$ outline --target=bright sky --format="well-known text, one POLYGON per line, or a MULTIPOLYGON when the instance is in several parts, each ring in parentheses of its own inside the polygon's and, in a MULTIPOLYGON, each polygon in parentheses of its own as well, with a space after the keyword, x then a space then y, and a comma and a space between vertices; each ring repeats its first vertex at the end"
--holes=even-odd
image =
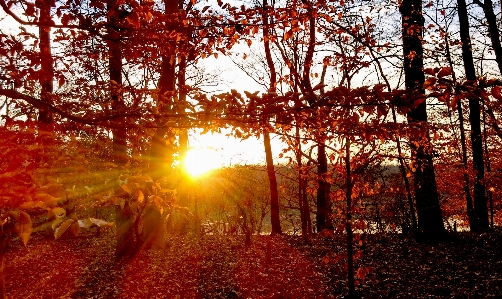
MULTIPOLYGON (((216 154, 210 156, 211 158, 217 160, 220 166, 229 166, 239 164, 256 164, 265 163, 265 157, 263 139, 251 138, 242 141, 238 139, 226 136, 227 131, 222 130, 222 133, 208 133, 200 136, 197 131, 190 134, 189 147, 197 149, 209 149, 216 154)), ((217 58, 211 57, 203 60, 208 72, 212 70, 223 70, 221 78, 223 84, 214 88, 216 93, 235 89, 240 92, 247 91, 254 92, 264 89, 249 77, 233 63, 230 57, 222 55, 220 53, 217 58)), ((274 157, 276 157, 281 148, 281 143, 276 139, 272 139, 273 153, 274 157)), ((232 52, 237 53, 247 51, 248 46, 237 45, 232 52)), ((197 159, 201 166, 204 162, 197 159)))
MULTIPOLYGON (((245 140, 241 140, 225 136, 225 134, 211 133, 201 135, 191 134, 190 143, 190 148, 199 149, 209 149, 214 153, 210 155, 210 158, 218 161, 218 164, 226 166, 230 166, 238 164, 256 164, 263 163, 265 159, 263 139, 251 138, 245 140)), ((206 159, 206 157, 202 157, 201 158, 206 159)))

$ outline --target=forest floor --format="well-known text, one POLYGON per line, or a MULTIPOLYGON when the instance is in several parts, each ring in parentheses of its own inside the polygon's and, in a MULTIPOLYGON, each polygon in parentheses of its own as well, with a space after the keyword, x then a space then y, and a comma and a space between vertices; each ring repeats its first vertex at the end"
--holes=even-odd
MULTIPOLYGON (((165 298, 342 298, 347 292, 346 249, 344 236, 325 237, 314 236, 308 246, 299 236, 254 236, 250 248, 243 247, 243 239, 213 236, 206 236, 198 238, 179 237, 171 239, 171 244, 167 249, 141 252, 128 260, 114 259, 114 240, 112 235, 103 235, 99 237, 85 236, 53 241, 34 236, 25 248, 13 243, 6 256, 5 270, 7 294, 10 299, 25 298, 104 298, 108 299, 165 298)), ((447 243, 438 245, 422 244, 402 235, 371 235, 360 241, 355 241, 355 250, 358 257, 355 262, 356 289, 362 298, 502 298, 502 233, 481 234, 457 233, 447 243)))

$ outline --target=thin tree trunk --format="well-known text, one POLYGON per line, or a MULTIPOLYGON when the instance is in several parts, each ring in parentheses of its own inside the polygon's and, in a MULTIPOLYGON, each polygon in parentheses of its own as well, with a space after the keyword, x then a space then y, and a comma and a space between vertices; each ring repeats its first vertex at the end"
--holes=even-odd
MULTIPOLYGON (((491 166, 489 153, 488 148, 487 140, 486 121, 486 112, 485 114, 486 109, 483 109, 483 124, 484 146, 484 150, 486 161, 486 170, 489 174, 491 171, 491 166)), ((489 203, 490 211, 490 227, 493 231, 494 227, 494 220, 493 199, 493 195, 491 190, 487 189, 489 203)))
POLYGON ((410 135, 410 146, 412 150, 412 157, 414 176, 414 185, 418 216, 418 229, 426 239, 441 241, 446 233, 441 213, 432 156, 432 151, 428 127, 426 104, 424 97, 423 84, 425 80, 423 69, 423 52, 422 41, 424 20, 422 14, 422 0, 403 0, 400 7, 400 11, 402 15, 402 26, 405 84, 408 94, 409 104, 411 108, 408 114, 408 122, 411 130, 410 135), (421 100, 421 104, 415 105, 415 100, 421 100))
POLYGON ((308 224, 307 217, 311 216, 307 214, 308 208, 308 202, 304 202, 304 194, 306 191, 305 185, 306 183, 304 177, 304 172, 302 168, 303 166, 301 157, 302 157, 301 151, 302 151, 300 135, 300 130, 298 124, 297 124, 295 129, 297 149, 296 157, 297 161, 298 173, 298 201, 300 209, 301 227, 302 231, 302 235, 305 241, 309 242, 309 237, 308 224))
MULTIPOLYGON (((472 150, 473 168, 475 172, 474 189, 473 195, 474 199, 474 221, 470 223, 471 231, 477 231, 489 229, 487 204, 487 200, 485 192, 484 176, 483 142, 481 133, 480 102, 478 98, 469 98, 469 118, 471 126, 471 144, 472 150)), ((467 80, 477 80, 473 59, 468 17, 466 4, 465 0, 457 0, 461 42, 462 42, 462 54, 465 72, 467 80)))
POLYGON ((348 137, 346 137, 345 152, 346 179, 346 224, 347 244, 348 266, 348 286, 349 290, 347 298, 353 298, 355 295, 354 266, 353 265, 353 249, 352 245, 353 239, 351 223, 352 219, 352 199, 351 201, 352 193, 351 168, 350 165, 350 141, 348 137))
POLYGON ((316 226, 317 232, 320 232, 327 228, 327 218, 329 217, 329 213, 327 210, 327 198, 329 190, 329 185, 326 181, 326 178, 328 171, 326 153, 326 148, 324 142, 320 142, 317 147, 318 149, 318 183, 319 185, 317 191, 317 205, 316 222, 316 226))
MULTIPOLYGON (((322 141, 318 141, 318 181, 317 200, 316 223, 317 233, 327 228, 328 228, 327 222, 331 222, 328 220, 329 214, 328 204, 329 206, 328 198, 330 187, 326 180, 328 174, 328 170, 326 154, 326 148, 321 136, 322 141)), ((302 84, 304 95, 308 100, 310 104, 315 106, 317 99, 315 94, 314 94, 310 78, 310 73, 313 62, 313 58, 314 54, 316 37, 316 21, 314 15, 314 3, 309 1, 306 3, 309 14, 309 37, 307 50, 304 63, 302 79, 302 84)))
MULTIPOLYGON (((398 152, 398 159, 401 173, 405 186, 409 208, 409 213, 411 218, 412 226, 412 231, 415 233, 418 227, 412 194, 409 180, 406 172, 405 161, 404 157, 402 153, 401 142, 398 135, 396 138, 396 145, 398 152)), ((370 51, 371 57, 376 61, 378 69, 386 84, 388 91, 391 92, 392 90, 390 84, 379 60, 374 55, 373 51, 370 51)), ((393 120, 397 125, 397 119, 394 105, 391 108, 392 112, 393 120)))
MULTIPOLYGON (((50 33, 51 27, 47 26, 39 26, 39 36, 40 40, 39 44, 41 69, 39 75, 39 80, 41 87, 41 101, 47 103, 52 103, 51 96, 53 92, 54 69, 53 64, 53 58, 51 52, 51 44, 50 33)), ((52 1, 48 0, 37 2, 40 14, 40 22, 49 24, 52 21, 50 13, 52 1)), ((40 110, 38 118, 42 130, 48 131, 50 128, 50 124, 52 121, 52 116, 50 111, 46 108, 40 110)))
MULTIPOLYGON (((415 232, 418 226, 415 211, 411 190, 410 184, 407 176, 405 164, 404 159, 402 154, 401 143, 398 137, 396 137, 396 142, 398 153, 398 159, 401 173, 405 186, 409 208, 409 212, 411 217, 412 225, 412 230, 415 232)), ((392 108, 393 119, 396 124, 397 120, 394 106, 392 108)))
MULTIPOLYGON (((466 198, 466 202, 468 218, 470 223, 474 223, 475 219, 472 198, 470 190, 470 180, 469 178, 468 167, 467 148, 466 143, 463 112, 462 105, 461 101, 458 101, 457 108, 458 115, 459 119, 460 139, 462 155, 463 172, 464 184, 464 191, 466 198)), ((453 62, 451 58, 451 54, 449 44, 448 34, 446 34, 445 37, 446 53, 450 68, 453 70, 453 62)), ((452 74, 453 78, 453 82, 456 83, 456 77, 454 71, 452 74)))
POLYGON ((479 0, 474 0, 474 3, 476 3, 483 8, 488 26, 488 31, 489 35, 495 55, 495 59, 500 72, 502 75, 502 47, 499 36, 500 35, 497 23, 497 19, 494 12, 493 8, 493 4, 492 0, 484 0, 484 4, 479 0))
POLYGON ((265 131, 263 134, 264 138, 265 152, 266 156, 267 170, 270 186, 271 208, 271 215, 272 235, 282 233, 280 222, 278 189, 277 182, 273 165, 272 153, 271 148, 270 137, 269 132, 265 131))
MULTIPOLYGON (((271 206, 271 213, 272 235, 282 233, 280 222, 279 199, 276 175, 273 161, 272 150, 270 140, 270 133, 264 128, 263 134, 266 159, 266 165, 270 188, 271 206)), ((270 81, 269 92, 276 92, 276 83, 277 83, 275 66, 271 54, 269 38, 269 30, 268 26, 269 22, 267 11, 268 4, 267 0, 263 0, 263 13, 262 11, 263 26, 264 46, 267 64, 270 72, 270 81)))
POLYGON ((468 170, 467 149, 466 144, 464 124, 463 117, 463 113, 461 101, 458 101, 457 106, 457 110, 459 117, 459 122, 461 142, 462 156, 463 171, 464 183, 464 192, 466 196, 466 201, 468 218, 471 225, 472 230, 472 224, 475 223, 475 217, 474 213, 472 197, 470 191, 470 182, 468 170))

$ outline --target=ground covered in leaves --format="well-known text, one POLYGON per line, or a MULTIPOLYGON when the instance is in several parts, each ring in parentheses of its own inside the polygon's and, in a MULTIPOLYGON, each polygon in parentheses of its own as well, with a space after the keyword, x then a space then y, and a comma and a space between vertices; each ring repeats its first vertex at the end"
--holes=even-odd
MULTIPOLYGON (((347 293, 346 254, 344 236, 325 237, 315 236, 309 245, 299 236, 254 236, 250 248, 243 247, 243 239, 217 236, 204 236, 199 238, 181 237, 172 238, 169 247, 165 249, 140 252, 129 260, 115 259, 113 235, 97 237, 82 237, 53 241, 34 237, 25 248, 13 244, 7 254, 5 267, 7 294, 9 298, 128 298, 341 298, 347 293)), ((440 245, 422 244, 401 235, 372 235, 354 243, 358 257, 356 261, 357 289, 362 298, 502 298, 502 237, 500 233, 471 234, 464 233, 454 235, 451 240, 440 245)))

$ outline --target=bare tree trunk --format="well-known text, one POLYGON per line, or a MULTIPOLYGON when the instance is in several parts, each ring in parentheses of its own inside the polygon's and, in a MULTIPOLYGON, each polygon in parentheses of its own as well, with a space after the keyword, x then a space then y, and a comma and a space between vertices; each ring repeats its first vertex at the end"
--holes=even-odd
POLYGON ((271 207, 271 215, 272 235, 282 233, 280 222, 279 207, 279 202, 278 189, 277 182, 273 165, 272 155, 269 132, 265 131, 263 132, 264 139, 265 151, 266 155, 267 171, 268 176, 270 185, 271 207))
MULTIPOLYGON (((499 36, 500 35, 497 23, 497 19, 494 12, 493 8, 493 4, 492 0, 484 0, 484 4, 479 0, 472 1, 477 4, 483 8, 488 26, 488 31, 489 35, 495 55, 495 59, 500 72, 502 75, 502 47, 499 36)), ((460 16, 460 6, 459 8, 459 18, 460 16)))
MULTIPOLYGON (((266 159, 266 165, 270 188, 271 204, 271 213, 272 235, 282 233, 280 222, 279 199, 276 175, 273 161, 271 144, 270 141, 270 134, 265 127, 263 134, 266 159)), ((270 83, 269 92, 275 92, 277 83, 275 66, 271 55, 270 44, 268 37, 269 35, 269 18, 267 12, 268 3, 267 0, 263 0, 263 9, 262 13, 263 25, 264 45, 267 63, 270 73, 270 83)))
POLYGON ((351 223, 352 219, 352 199, 351 201, 352 193, 351 171, 350 162, 350 141, 349 137, 346 137, 345 152, 346 179, 346 223, 347 245, 348 267, 348 286, 349 290, 347 298, 351 298, 355 297, 355 284, 354 277, 353 254, 353 249, 352 245, 353 239, 351 223))
MULTIPOLYGON (((486 109, 483 109, 483 124, 484 146, 484 150, 486 162, 486 170, 489 174, 491 171, 491 166, 489 153, 488 148, 487 140, 486 121, 486 109)), ((487 189, 489 203, 490 211, 490 227, 493 231, 494 227, 494 220, 493 199, 493 195, 491 190, 487 189)))
POLYGON ((327 224, 329 215, 330 214, 327 208, 327 199, 329 191, 330 185, 326 182, 326 177, 328 173, 327 160, 324 141, 318 144, 318 183, 319 185, 317 191, 317 205, 316 222, 316 226, 317 232, 321 232, 323 230, 328 228, 327 224))
POLYGON ((441 241, 446 234, 442 218, 432 156, 432 148, 429 135, 426 105, 424 98, 423 84, 425 80, 423 69, 423 52, 422 41, 424 20, 422 14, 422 0, 403 0, 400 6, 400 11, 402 15, 402 27, 405 83, 408 94, 409 103, 411 108, 408 114, 408 122, 411 128, 410 139, 410 146, 412 150, 412 156, 414 175, 414 185, 418 216, 418 229, 426 239, 441 241), (416 100, 423 100, 418 106, 414 104, 416 100))
MULTIPOLYGON (((40 40, 39 44, 41 69, 40 70, 39 79, 41 86, 41 101, 47 103, 52 103, 51 96, 53 92, 54 69, 53 64, 53 58, 51 52, 50 26, 39 26, 39 36, 40 40)), ((52 20, 50 13, 52 1, 44 0, 37 3, 40 13, 40 22, 45 24, 50 24, 52 20)), ((40 110, 38 118, 39 123, 42 130, 49 130, 52 119, 51 112, 46 108, 40 110)))
POLYGON ((462 156, 463 171, 464 183, 464 192, 466 196, 466 201, 468 218, 471 225, 476 222, 474 213, 472 197, 470 191, 470 181, 468 172, 468 168, 467 149, 465 136, 464 121, 462 106, 461 101, 458 101, 457 105, 457 109, 459 117, 459 122, 461 142, 462 156))
POLYGON ((308 222, 307 218, 310 218, 309 211, 308 202, 304 199, 306 199, 306 181, 304 177, 304 172, 302 168, 303 167, 302 160, 302 155, 301 151, 302 151, 300 135, 300 130, 297 124, 295 130, 296 137, 297 151, 296 155, 298 171, 298 201, 300 209, 301 227, 302 231, 302 235, 305 241, 309 242, 309 235, 310 233, 308 229, 308 222))
MULTIPOLYGON (((405 186, 409 208, 409 212, 411 217, 412 225, 412 230, 416 232, 417 226, 418 228, 417 221, 415 211, 411 190, 410 184, 407 176, 404 159, 402 154, 401 143, 398 137, 396 137, 396 143, 398 152, 398 156, 399 166, 401 173, 405 186)), ((394 122, 397 122, 397 119, 394 106, 392 109, 393 118, 394 122)))
MULTIPOLYGON (((465 134, 464 119, 462 105, 461 101, 458 101, 457 108, 458 115, 459 119, 460 139, 462 155, 463 172, 464 184, 464 191, 466 198, 466 202, 468 218, 470 223, 474 223, 475 219, 473 207, 472 197, 470 191, 470 180, 468 172, 468 165, 467 150, 465 134)), ((446 53, 448 62, 451 69, 453 70, 453 62, 451 58, 451 54, 449 44, 448 34, 446 34, 445 37, 446 53)), ((456 83, 456 77, 454 71, 452 74, 453 78, 453 82, 456 83)))
MULTIPOLYGON (((473 168, 475 172, 474 189, 473 195, 474 199, 474 221, 470 223, 471 231, 477 231, 489 229, 487 204, 487 200, 485 192, 484 175, 483 142, 481 132, 480 102, 478 98, 469 98, 469 118, 471 126, 471 143, 473 159, 473 168)), ((471 42, 469 30, 469 24, 466 4, 465 0, 457 0, 461 42, 462 42, 462 54, 465 72, 467 80, 477 80, 473 59, 471 42)))

